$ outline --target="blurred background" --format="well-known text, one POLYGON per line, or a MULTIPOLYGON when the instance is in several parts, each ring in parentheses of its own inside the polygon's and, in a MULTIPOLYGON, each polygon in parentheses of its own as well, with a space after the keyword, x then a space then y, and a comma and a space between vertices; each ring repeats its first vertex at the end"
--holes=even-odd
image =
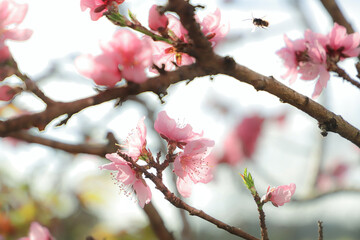
MULTIPOLYGON (((360 151, 355 145, 331 132, 326 138, 321 136, 316 121, 291 106, 282 103, 275 97, 265 92, 257 92, 253 87, 228 77, 222 75, 197 79, 187 85, 183 82, 170 87, 163 105, 153 93, 144 93, 130 99, 118 107, 115 100, 76 113, 64 126, 55 127, 63 118, 56 119, 41 132, 30 128, 31 133, 69 144, 106 144, 108 132, 113 133, 120 142, 125 140, 128 134, 142 116, 146 116, 148 148, 154 153, 163 151, 165 144, 152 128, 158 111, 166 110, 170 117, 191 125, 196 132, 204 131, 204 136, 215 140, 213 182, 195 185, 192 196, 184 201, 222 221, 240 228, 256 236, 260 236, 256 205, 239 175, 246 167, 253 176, 259 195, 265 194, 267 187, 295 183, 297 187, 293 201, 278 208, 266 203, 264 207, 270 239, 317 239, 317 220, 323 221, 325 239, 360 240, 360 151)), ((156 239, 142 210, 132 198, 124 196, 107 171, 99 170, 99 166, 108 162, 105 158, 84 154, 73 154, 36 144, 30 144, 10 138, 2 138, 0 142, 0 239, 15 239, 27 235, 30 223, 35 220, 47 227, 57 239, 83 239, 90 235, 97 239, 156 239)), ((89 12, 80 12, 80 1, 68 0, 58 1, 18 1, 29 4, 29 11, 21 27, 33 29, 34 35, 26 42, 9 42, 10 49, 21 70, 30 76, 47 95, 56 101, 72 101, 96 94, 94 82, 81 76, 76 70, 73 63, 76 56, 86 53, 99 54, 99 41, 110 39, 116 28, 104 18, 94 22, 90 20, 89 12)), ((272 76, 288 85, 288 81, 280 78, 287 71, 275 52, 285 46, 283 34, 294 40, 302 37, 306 28, 326 35, 333 26, 331 19, 319 1, 315 0, 255 0, 209 0, 190 2, 207 5, 198 11, 200 18, 220 7, 223 23, 229 23, 230 30, 224 41, 214 50, 221 55, 231 55, 238 63, 267 76, 272 76), (269 28, 253 30, 252 17, 266 19, 270 24, 269 28)), ((148 181, 153 193, 152 202, 160 213, 169 230, 179 239, 238 239, 228 233, 198 218, 186 215, 186 219, 148 181)), ((360 128, 360 116, 357 104, 360 100, 360 90, 332 75, 327 87, 317 101, 355 126, 360 128)), ((0 119, 45 110, 45 105, 31 94, 24 92, 12 101, 0 103, 0 119)), ((121 11, 125 16, 129 8, 146 27, 148 10, 153 3, 165 5, 165 1, 148 1, 130 0, 121 5, 121 11)), ((360 2, 349 0, 337 1, 354 30, 360 30, 360 2)), ((297 80, 290 88, 310 97, 314 88, 314 82, 297 80)), ((341 65, 352 77, 356 76, 355 61, 351 58, 341 65)), ((165 176, 165 183, 175 192, 172 174, 170 169, 165 176)), ((5 82, 15 86, 22 81, 9 77, 5 82)))

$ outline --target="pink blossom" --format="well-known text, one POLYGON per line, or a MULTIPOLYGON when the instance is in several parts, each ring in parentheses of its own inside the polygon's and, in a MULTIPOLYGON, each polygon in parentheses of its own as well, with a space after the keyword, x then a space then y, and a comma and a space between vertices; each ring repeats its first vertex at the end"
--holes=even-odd
POLYGON ((80 3, 81 10, 84 11, 88 8, 90 9, 90 12, 91 20, 95 21, 102 17, 104 12, 108 10, 106 9, 113 4, 120 4, 124 2, 124 0, 81 0, 80 3))
POLYGON ((122 77, 122 75, 118 67, 117 62, 113 59, 112 54, 103 53, 102 55, 95 56, 95 57, 89 54, 79 56, 75 60, 75 65, 78 71, 83 75, 88 78, 93 79, 95 84, 109 87, 114 87, 116 83, 120 81, 122 77))
POLYGON ((283 205, 291 200, 291 198, 295 192, 296 188, 296 186, 294 183, 290 183, 292 184, 279 186, 275 188, 270 186, 268 187, 266 195, 265 194, 262 198, 262 202, 266 202, 271 201, 273 205, 277 207, 279 206, 283 206, 283 205))
POLYGON ((0 43, 3 43, 6 39, 22 41, 30 38, 32 34, 32 30, 26 29, 17 29, 18 26, 24 19, 28 9, 28 4, 18 4, 12 0, 1 0, 0 3, 0 43))
POLYGON ((340 55, 340 59, 343 59, 349 57, 357 57, 360 53, 360 46, 359 48, 360 40, 360 33, 357 32, 349 35, 346 32, 346 28, 336 23, 335 23, 333 28, 329 34, 328 33, 329 43, 329 47, 338 54, 340 55))
POLYGON ((131 81, 137 83, 141 83, 147 80, 145 69, 152 64, 152 54, 151 47, 150 43, 148 39, 139 39, 135 34, 128 30, 118 30, 114 35, 110 42, 101 45, 101 48, 105 54, 111 55, 118 64, 123 76, 127 81, 131 81))
POLYGON ((30 228, 29 234, 28 237, 23 237, 18 240, 54 240, 49 231, 46 227, 41 226, 38 222, 32 222, 30 228))
POLYGON ((248 157, 252 157, 252 156, 256 149, 256 145, 262 129, 263 123, 265 119, 264 118, 257 115, 254 115, 249 117, 245 117, 236 128, 236 132, 238 137, 241 141, 242 143, 244 156, 248 157))
POLYGON ((207 15, 204 18, 200 24, 202 29, 202 31, 204 34, 212 44, 212 46, 214 46, 221 40, 225 37, 229 30, 229 24, 221 24, 221 13, 218 7, 215 12, 207 15))
POLYGON ((244 157, 242 142, 239 138, 235 131, 232 131, 226 138, 223 145, 223 152, 224 150, 223 156, 221 160, 222 163, 226 163, 232 166, 234 166, 240 162, 243 161, 244 157))
MULTIPOLYGON (((173 46, 167 43, 159 41, 152 41, 153 57, 153 63, 161 68, 164 63, 165 67, 165 71, 169 71, 175 68, 173 62, 175 62, 177 66, 188 65, 194 63, 195 59, 189 56, 188 54, 180 52, 173 46)), ((169 21, 168 26, 169 31, 170 31, 169 35, 174 39, 178 39, 184 42, 187 42, 187 31, 181 24, 180 20, 171 14, 166 14, 169 21)))
POLYGON ((9 101, 15 96, 16 92, 13 88, 7 85, 2 85, 4 86, 0 86, 0 101, 9 101))
POLYGON ((114 35, 110 42, 100 44, 103 53, 95 57, 88 54, 79 57, 75 60, 75 64, 79 72, 85 76, 94 80, 95 84, 111 87, 115 86, 116 83, 120 81, 122 77, 129 81, 137 83, 141 83, 147 80, 145 69, 151 65, 151 49, 148 40, 145 39, 141 40, 133 33, 128 30, 119 30, 114 35))
POLYGON ((126 151, 125 153, 129 156, 136 162, 141 155, 145 155, 149 152, 146 148, 146 134, 147 130, 145 125, 144 123, 145 117, 144 117, 139 120, 139 121, 136 128, 131 132, 127 138, 126 142, 124 146, 126 151))
POLYGON ((150 29, 155 30, 153 31, 164 30, 166 29, 169 22, 167 16, 164 14, 161 15, 157 9, 157 5, 154 5, 150 8, 148 20, 150 29))
POLYGON ((160 134, 160 136, 170 143, 176 143, 178 147, 182 148, 188 143, 196 139, 200 138, 203 134, 194 133, 191 126, 188 124, 184 125, 186 126, 181 126, 173 119, 169 117, 165 111, 160 111, 157 118, 155 121, 154 126, 155 130, 160 134))
POLYGON ((192 185, 200 182, 203 183, 208 183, 212 178, 212 172, 207 157, 209 154, 210 150, 214 145, 214 141, 207 139, 198 139, 188 143, 185 147, 183 152, 179 154, 176 158, 174 162, 174 173, 178 176, 177 185, 178 190, 180 194, 184 197, 189 197, 191 194, 191 189, 192 185))
POLYGON ((131 193, 132 190, 134 190, 138 199, 139 205, 143 208, 145 204, 149 203, 152 195, 149 187, 143 179, 139 177, 135 171, 131 168, 130 164, 116 153, 112 153, 105 156, 108 160, 112 161, 111 163, 100 166, 100 169, 105 169, 115 171, 117 171, 115 178, 120 184, 121 189, 125 192, 126 195, 131 193), (130 189, 130 193, 126 188, 126 187, 130 189))
POLYGON ((305 30, 305 40, 307 45, 308 53, 309 58, 310 56, 310 61, 306 62, 301 62, 299 65, 300 67, 298 72, 302 75, 301 78, 303 80, 311 80, 316 79, 319 75, 319 77, 316 83, 314 93, 313 91, 312 97, 315 98, 319 96, 324 88, 326 87, 327 83, 330 78, 330 74, 327 69, 327 54, 325 48, 326 41, 326 37, 320 34, 315 33, 310 30, 305 30))
POLYGON ((276 54, 284 60, 284 64, 286 68, 288 68, 287 72, 283 75, 282 74, 282 78, 286 78, 290 76, 291 76, 290 80, 290 84, 294 83, 297 77, 298 72, 299 60, 300 57, 305 50, 306 50, 305 41, 304 39, 300 39, 293 41, 291 41, 285 34, 284 36, 284 40, 286 45, 287 46, 277 51, 276 54))

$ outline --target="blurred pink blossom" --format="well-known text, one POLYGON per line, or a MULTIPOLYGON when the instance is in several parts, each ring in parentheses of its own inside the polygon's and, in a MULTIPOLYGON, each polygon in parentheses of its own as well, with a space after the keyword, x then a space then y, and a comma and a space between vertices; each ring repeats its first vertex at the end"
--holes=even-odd
POLYGON ((90 9, 90 12, 91 20, 95 21, 102 17, 104 12, 108 10, 106 9, 113 4, 120 4, 124 2, 124 0, 81 0, 80 3, 81 10, 84 11, 88 8, 90 9))
POLYGON ((355 57, 359 56, 360 52, 360 46, 359 48, 360 40, 360 33, 356 32, 348 35, 346 32, 346 28, 334 22, 334 26, 328 36, 329 40, 329 45, 330 49, 340 55, 340 59, 343 59, 349 57, 355 57))
POLYGON ((251 158, 256 149, 257 142, 260 135, 265 118, 261 117, 257 115, 254 115, 249 117, 245 117, 236 128, 236 133, 239 139, 241 140, 243 149, 244 156, 251 158))
POLYGON ((0 86, 0 101, 9 101, 15 96, 16 92, 13 88, 7 85, 2 85, 4 86, 0 86))
POLYGON ((164 30, 166 29, 169 22, 167 17, 165 14, 161 15, 157 9, 157 5, 152 5, 152 7, 150 8, 148 20, 149 25, 150 29, 155 30, 153 31, 164 30))
POLYGON ((157 118, 155 121, 154 126, 155 130, 159 133, 161 137, 165 139, 170 144, 175 142, 178 147, 182 148, 189 142, 199 138, 204 134, 194 133, 192 129, 192 128, 188 123, 184 126, 180 126, 175 120, 169 117, 165 111, 160 111, 157 118))
POLYGON ((201 29, 204 34, 212 44, 212 46, 214 46, 221 40, 226 36, 229 31, 229 24, 222 24, 221 21, 221 13, 219 8, 217 8, 214 13, 209 14, 206 16, 204 18, 200 23, 201 29))
POLYGON ((75 65, 78 71, 83 75, 88 78, 92 79, 96 83, 94 84, 110 87, 114 87, 116 83, 120 81, 122 77, 120 70, 119 70, 117 62, 113 59, 112 54, 104 53, 101 55, 95 56, 95 57, 89 54, 81 55, 75 59, 75 65))
POLYGON ((174 162, 174 173, 178 176, 177 183, 177 187, 180 194, 184 197, 190 197, 191 193, 192 185, 200 182, 203 183, 208 183, 212 178, 212 172, 211 167, 207 158, 210 152, 210 150, 214 145, 214 141, 207 139, 202 138, 189 142, 185 147, 183 152, 179 153, 174 162))
POLYGON ((131 194, 131 191, 134 190, 138 199, 139 205, 143 208, 145 204, 149 203, 152 195, 149 187, 143 179, 139 177, 135 171, 131 168, 129 163, 122 158, 116 153, 112 153, 105 156, 108 160, 112 161, 111 163, 100 166, 100 169, 104 169, 108 170, 117 171, 115 178, 120 184, 121 189, 126 195, 131 194))
POLYGON ((137 83, 141 83, 147 80, 145 69, 151 65, 151 52, 150 43, 145 39, 140 39, 133 33, 128 30, 118 30, 110 41, 106 43, 102 43, 101 46, 103 53, 95 57, 88 54, 80 56, 75 60, 75 64, 79 72, 85 76, 94 80, 95 84, 112 87, 123 78, 122 77, 129 81, 137 83))
POLYGON ((54 240, 49 231, 46 227, 41 226, 38 222, 32 222, 30 226, 30 229, 28 237, 23 237, 17 240, 54 240))
POLYGON ((275 187, 268 187, 266 195, 263 196, 261 200, 265 203, 266 202, 271 201, 272 203, 275 207, 282 206, 286 203, 290 201, 296 189, 296 185, 294 183, 290 183, 292 184, 279 186, 274 188, 275 187))
POLYGON ((234 166, 244 160, 244 156, 242 142, 238 136, 235 131, 232 131, 226 138, 224 141, 223 148, 223 157, 221 158, 219 163, 226 163, 232 166, 234 166))

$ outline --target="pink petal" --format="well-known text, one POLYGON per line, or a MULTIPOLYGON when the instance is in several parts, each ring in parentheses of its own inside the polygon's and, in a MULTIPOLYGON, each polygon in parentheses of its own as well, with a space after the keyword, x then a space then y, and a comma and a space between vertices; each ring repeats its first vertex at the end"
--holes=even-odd
POLYGON ((176 184, 178 192, 185 198, 187 198, 191 196, 193 183, 189 178, 185 178, 183 179, 179 177, 178 176, 176 184))
POLYGON ((145 204, 147 204, 151 201, 152 195, 150 188, 146 185, 144 184, 143 180, 139 179, 133 184, 133 187, 136 193, 139 203, 139 205, 143 208, 145 204))

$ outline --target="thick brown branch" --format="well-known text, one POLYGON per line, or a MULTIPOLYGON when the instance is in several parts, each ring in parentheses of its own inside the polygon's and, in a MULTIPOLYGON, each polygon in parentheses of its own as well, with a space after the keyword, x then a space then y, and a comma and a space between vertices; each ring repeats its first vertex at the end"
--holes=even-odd
POLYGON ((347 33, 354 33, 354 30, 351 25, 346 19, 342 13, 340 9, 335 0, 321 0, 321 2, 332 18, 334 22, 336 22, 341 25, 345 27, 347 31, 347 33))
POLYGON ((34 143, 39 144, 53 148, 62 150, 67 152, 76 154, 78 153, 82 153, 96 155, 102 157, 106 154, 111 152, 115 152, 117 149, 114 143, 110 143, 106 145, 101 145, 79 144, 71 144, 65 143, 42 137, 33 135, 25 131, 21 131, 17 132, 11 132, 8 136, 30 143, 34 143))
POLYGON ((267 77, 253 71, 241 65, 237 64, 230 58, 221 58, 220 60, 214 61, 214 67, 221 69, 225 69, 224 74, 231 76, 242 82, 250 84, 258 91, 265 91, 278 97, 281 102, 289 104, 308 114, 310 116, 317 120, 323 136, 326 136, 327 132, 335 132, 347 139, 359 147, 360 147, 360 134, 359 130, 339 116, 328 110, 318 103, 286 86, 272 77, 273 76, 267 77))
POLYGON ((129 96, 149 91, 159 94, 163 94, 170 85, 187 79, 193 79, 196 77, 214 74, 217 74, 208 70, 204 70, 196 64, 182 67, 175 71, 166 73, 156 77, 151 78, 141 85, 131 84, 125 87, 109 89, 96 95, 86 98, 71 102, 57 102, 54 104, 48 106, 44 111, 37 113, 28 115, 24 115, 4 121, 0 121, 0 136, 5 137, 11 132, 32 127, 37 127, 42 130, 46 125, 59 116, 69 113, 76 113, 88 107, 100 104, 118 98, 124 99, 129 96))

